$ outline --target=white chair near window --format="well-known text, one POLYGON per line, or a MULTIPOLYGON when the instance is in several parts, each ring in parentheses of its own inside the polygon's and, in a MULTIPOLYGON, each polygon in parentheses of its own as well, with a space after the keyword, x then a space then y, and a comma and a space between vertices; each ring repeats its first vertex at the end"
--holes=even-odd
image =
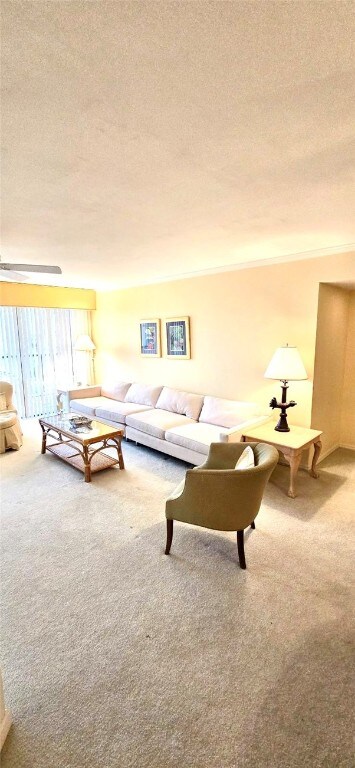
POLYGON ((8 449, 18 450, 22 445, 22 435, 20 423, 17 413, 12 401, 13 388, 11 384, 0 380, 0 453, 4 453, 8 449))

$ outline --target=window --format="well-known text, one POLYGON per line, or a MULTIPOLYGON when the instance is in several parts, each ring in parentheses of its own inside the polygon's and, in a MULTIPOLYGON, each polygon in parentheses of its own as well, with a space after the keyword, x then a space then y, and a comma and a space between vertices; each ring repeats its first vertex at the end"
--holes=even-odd
MULTIPOLYGON (((0 307, 0 378, 10 382, 14 388, 14 400, 20 416, 31 417, 51 414, 56 412, 56 390, 58 385, 75 382, 78 363, 77 354, 72 350, 76 339, 81 334, 90 334, 90 313, 83 310, 0 307)), ((87 382, 90 382, 90 370, 91 360, 88 356, 87 382)))

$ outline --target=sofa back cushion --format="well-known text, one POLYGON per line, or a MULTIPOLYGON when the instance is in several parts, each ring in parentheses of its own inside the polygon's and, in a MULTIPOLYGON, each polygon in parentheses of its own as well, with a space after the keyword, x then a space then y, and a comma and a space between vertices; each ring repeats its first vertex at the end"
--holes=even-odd
POLYGON ((136 382, 131 384, 125 397, 125 401, 153 407, 155 407, 156 404, 162 389, 161 386, 146 385, 146 384, 136 382))
POLYGON ((123 402, 131 384, 126 382, 118 382, 114 384, 103 384, 101 388, 101 395, 114 400, 123 402))
POLYGON ((186 416, 197 421, 203 404, 203 396, 174 389, 164 386, 157 402, 156 407, 168 411, 186 416))
POLYGON ((237 401, 213 397, 209 396, 205 396, 202 410, 200 416, 199 421, 227 428, 229 429, 255 417, 263 415, 266 412, 258 404, 245 401, 237 401))

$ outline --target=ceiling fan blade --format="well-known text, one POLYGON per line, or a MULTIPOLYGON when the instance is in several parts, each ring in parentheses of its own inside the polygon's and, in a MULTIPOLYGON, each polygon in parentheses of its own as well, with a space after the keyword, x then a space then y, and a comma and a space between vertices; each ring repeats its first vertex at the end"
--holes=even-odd
POLYGON ((19 264, 1 263, 0 268, 4 270, 13 270, 13 269, 26 272, 50 273, 57 274, 62 274, 62 271, 60 267, 56 266, 35 265, 31 264, 19 264))
POLYGON ((13 280, 17 282, 21 282, 24 281, 24 282, 29 279, 27 275, 24 275, 6 268, 5 270, 1 270, 3 265, 0 264, 0 279, 3 271, 3 277, 7 279, 13 280))

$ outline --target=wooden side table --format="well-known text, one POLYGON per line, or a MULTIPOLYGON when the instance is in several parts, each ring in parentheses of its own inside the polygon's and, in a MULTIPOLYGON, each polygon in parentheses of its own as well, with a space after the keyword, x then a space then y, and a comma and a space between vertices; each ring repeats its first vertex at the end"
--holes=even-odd
POLYGON ((87 390, 92 391, 92 396, 96 396, 100 388, 96 385, 77 385, 73 384, 66 386, 61 386, 57 387, 57 396, 58 412, 64 411, 69 412, 69 406, 70 400, 76 398, 80 398, 81 391, 87 390), (65 403, 63 403, 63 395, 65 399, 65 403))
POLYGON ((241 441, 256 442, 263 442, 274 446, 281 452, 290 466, 290 483, 288 493, 288 497, 295 498, 295 482, 303 451, 313 445, 314 451, 311 468, 309 471, 310 477, 317 478, 316 466, 322 446, 320 438, 323 432, 306 428, 294 426, 290 426, 290 432, 281 432, 275 431, 274 425, 275 423, 271 421, 249 430, 242 434, 241 441))

